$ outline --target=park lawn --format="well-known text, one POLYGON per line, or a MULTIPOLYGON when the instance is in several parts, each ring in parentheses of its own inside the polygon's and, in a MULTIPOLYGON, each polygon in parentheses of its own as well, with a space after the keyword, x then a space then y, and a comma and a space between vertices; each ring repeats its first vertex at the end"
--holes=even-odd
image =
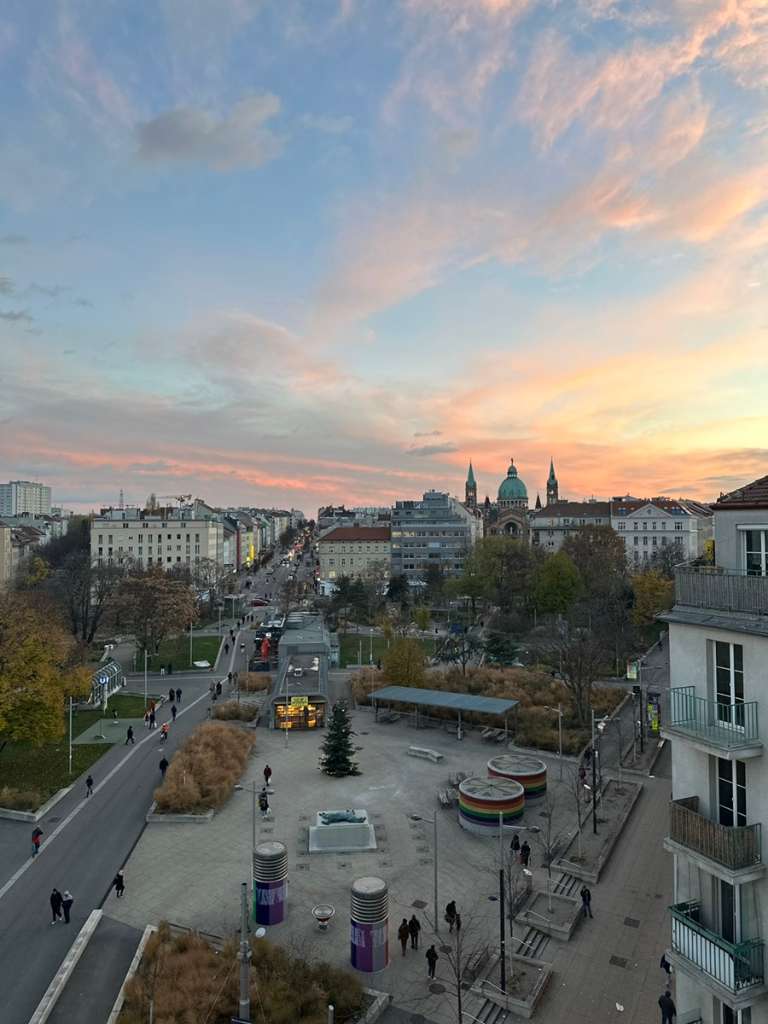
MULTIPOLYGON (((167 668, 170 663, 175 672, 188 670, 193 667, 189 659, 189 634, 184 634, 165 641, 160 645, 159 653, 148 658, 148 667, 150 671, 159 671, 161 667, 167 668)), ((193 634, 192 647, 192 662, 206 660, 214 665, 222 639, 217 636, 197 636, 193 634)), ((140 672, 143 666, 138 662, 137 668, 140 672)))
MULTIPOLYGON (((371 651, 371 637, 351 633, 343 633, 339 635, 340 649, 340 667, 344 668, 351 664, 357 666, 360 652, 360 644, 362 644, 362 660, 364 665, 368 665, 371 651)), ((372 656, 374 665, 385 655, 387 648, 387 640, 382 636, 374 634, 372 642, 372 656)), ((422 638, 418 640, 424 648, 425 656, 430 657, 434 654, 435 647, 433 638, 422 638)))
MULTIPOLYGON (((106 718, 111 716, 116 709, 118 719, 129 718, 143 718, 145 710, 144 699, 143 695, 118 693, 109 698, 106 718)), ((73 712, 73 738, 78 736, 105 716, 102 709, 98 708, 81 708, 73 712)), ((149 694, 149 699, 159 700, 159 695, 154 694, 149 694)), ((68 731, 68 718, 65 722, 65 727, 68 731)))

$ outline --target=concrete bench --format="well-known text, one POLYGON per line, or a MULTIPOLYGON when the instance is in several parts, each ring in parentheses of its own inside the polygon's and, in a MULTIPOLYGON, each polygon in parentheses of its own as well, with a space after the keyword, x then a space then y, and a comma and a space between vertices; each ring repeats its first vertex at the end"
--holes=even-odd
POLYGON ((414 746, 409 746, 407 753, 411 756, 417 757, 430 760, 436 763, 443 759, 443 755, 435 750, 414 746))

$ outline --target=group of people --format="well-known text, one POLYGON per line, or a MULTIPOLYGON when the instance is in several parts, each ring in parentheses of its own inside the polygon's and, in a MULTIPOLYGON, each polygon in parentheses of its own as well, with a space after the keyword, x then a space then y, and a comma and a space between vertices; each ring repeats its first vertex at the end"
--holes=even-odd
POLYGON ((51 925, 55 925, 59 921, 63 919, 64 923, 70 923, 70 916, 71 910, 74 900, 71 893, 67 890, 62 894, 58 889, 54 887, 49 898, 52 915, 51 925))
POLYGON ((414 913, 410 920, 403 918, 398 930, 398 938, 401 944, 402 950, 402 955, 405 956, 409 940, 411 949, 418 950, 419 934, 421 930, 421 925, 414 913))
POLYGON ((511 842, 511 852, 514 858, 526 869, 530 863, 531 849, 526 839, 521 845, 518 833, 514 833, 511 842))

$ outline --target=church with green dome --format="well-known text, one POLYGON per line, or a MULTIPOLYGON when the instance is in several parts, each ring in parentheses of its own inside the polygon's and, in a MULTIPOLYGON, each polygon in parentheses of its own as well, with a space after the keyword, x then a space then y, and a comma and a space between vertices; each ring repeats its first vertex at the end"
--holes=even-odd
MULTIPOLYGON (((510 459, 510 463, 505 476, 498 487, 497 500, 493 503, 487 495, 482 506, 477 505, 477 485, 472 464, 470 461, 465 488, 465 507, 474 512, 483 519, 485 535, 507 535, 529 540, 530 512, 528 490, 514 463, 514 459, 510 459)), ((553 461, 551 459, 546 491, 548 505, 558 502, 558 483, 555 474, 553 461)), ((537 494, 535 508, 541 509, 541 501, 537 494)))

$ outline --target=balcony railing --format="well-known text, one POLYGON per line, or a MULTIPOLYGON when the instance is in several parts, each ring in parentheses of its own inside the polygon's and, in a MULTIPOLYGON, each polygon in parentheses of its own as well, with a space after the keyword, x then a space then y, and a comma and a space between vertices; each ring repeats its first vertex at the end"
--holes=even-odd
POLYGON ((729 704, 721 703, 696 696, 695 686, 673 688, 669 691, 670 711, 668 728, 707 741, 720 748, 731 750, 760 744, 758 724, 758 701, 729 704))
POLYGON ((717 567, 682 565, 675 568, 675 604, 708 609, 768 616, 768 576, 753 576, 724 570, 717 567))
POLYGON ((672 950, 684 958, 734 995, 764 982, 763 950, 764 944, 760 939, 747 940, 737 944, 731 943, 705 928, 699 923, 700 905, 696 900, 674 905, 670 908, 672 917, 672 950))
POLYGON ((731 870, 735 871, 761 864, 761 828, 760 823, 748 826, 730 827, 711 821, 698 812, 698 796, 672 802, 670 804, 670 839, 731 870))

